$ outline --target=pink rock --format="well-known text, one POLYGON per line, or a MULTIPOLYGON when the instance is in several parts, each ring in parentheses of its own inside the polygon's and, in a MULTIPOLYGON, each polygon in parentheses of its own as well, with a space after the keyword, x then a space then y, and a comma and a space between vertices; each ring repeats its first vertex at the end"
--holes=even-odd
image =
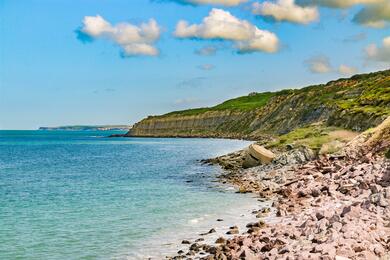
POLYGON ((335 222, 332 224, 332 228, 336 231, 340 231, 343 226, 340 222, 335 222))
POLYGON ((316 226, 317 226, 317 231, 320 232, 325 231, 327 230, 329 225, 329 221, 325 218, 324 218, 319 221, 318 222, 316 226))
POLYGON ((379 259, 374 255, 376 254, 374 254, 369 251, 366 251, 359 253, 358 257, 359 256, 366 260, 375 260, 379 259))
POLYGON ((352 259, 342 256, 336 255, 335 258, 335 260, 350 260, 352 259))
POLYGON ((373 194, 378 193, 381 191, 382 187, 376 184, 372 184, 374 183, 370 184, 370 189, 373 194))
POLYGON ((363 244, 355 243, 357 244, 353 245, 353 250, 357 253, 361 252, 366 250, 366 248, 363 244))
POLYGON ((386 187, 384 190, 384 195, 386 199, 390 199, 390 187, 386 187))

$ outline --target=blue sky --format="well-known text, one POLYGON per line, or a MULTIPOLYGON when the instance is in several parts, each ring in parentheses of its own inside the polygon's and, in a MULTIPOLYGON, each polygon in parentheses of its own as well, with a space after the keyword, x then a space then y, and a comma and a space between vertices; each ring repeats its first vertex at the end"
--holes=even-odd
MULTIPOLYGON (((266 1, 245 1, 237 6, 213 5, 213 0, 204 0, 209 4, 198 4, 196 0, 191 4, 176 1, 122 0, 82 0, 78 1, 60 0, 0 0, 0 129, 34 129, 40 126, 49 126, 79 124, 131 124, 147 116, 186 108, 213 105, 229 98, 247 94, 253 91, 271 91, 325 82, 357 72, 368 72, 387 68, 390 61, 390 48, 385 39, 389 36, 388 17, 384 16, 380 24, 364 24, 354 19, 360 11, 373 7, 363 4, 351 5, 346 8, 325 6, 326 0, 311 1, 310 8, 316 8, 319 15, 308 22, 287 16, 278 21, 278 12, 269 15, 253 13, 253 4, 267 2, 282 5, 283 3, 272 0, 266 1), (229 37, 211 35, 206 32, 211 25, 201 25, 203 19, 211 15, 213 8, 247 23, 253 28, 269 32, 278 39, 277 51, 267 52, 262 47, 242 52, 237 41, 229 37), (158 37, 142 35, 142 45, 146 42, 151 52, 134 53, 134 44, 127 45, 132 53, 127 53, 116 34, 92 34, 89 27, 95 24, 85 24, 85 17, 93 17, 96 21, 97 14, 113 28, 119 23, 136 26, 154 19, 158 27, 158 37), (187 27, 180 36, 175 27, 180 20, 185 20, 189 26, 195 24, 197 29, 194 33, 187 27), (205 56, 200 55, 195 52, 205 47, 217 48, 215 55, 205 56), (89 41, 79 40, 78 35, 93 39, 89 41)), ((293 11, 302 10, 307 6, 295 3, 293 11)), ((249 39, 238 43, 246 45, 249 39)))

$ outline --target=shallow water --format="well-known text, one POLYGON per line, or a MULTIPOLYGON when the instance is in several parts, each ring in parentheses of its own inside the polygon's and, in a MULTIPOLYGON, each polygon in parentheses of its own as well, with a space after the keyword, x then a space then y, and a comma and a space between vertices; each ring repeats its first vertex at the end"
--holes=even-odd
POLYGON ((219 232, 230 223, 245 222, 252 217, 249 212, 253 206, 253 197, 234 194, 233 190, 213 182, 213 178, 220 170, 216 167, 201 165, 197 160, 230 152, 247 146, 248 142, 233 140, 203 139, 103 138, 113 132, 12 131, 0 131, 0 259, 126 259, 143 258, 147 256, 163 255, 177 249, 176 242, 183 238, 193 239, 200 232, 214 224, 219 232), (225 217, 225 222, 216 223, 216 218, 225 217))

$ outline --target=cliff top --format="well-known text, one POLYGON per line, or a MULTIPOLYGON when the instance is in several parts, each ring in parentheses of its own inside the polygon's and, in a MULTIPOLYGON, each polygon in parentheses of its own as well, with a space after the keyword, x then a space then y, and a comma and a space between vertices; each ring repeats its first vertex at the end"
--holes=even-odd
POLYGON ((308 97, 308 104, 313 103, 322 102, 327 104, 332 103, 338 105, 341 109, 364 110, 383 115, 390 114, 390 109, 382 106, 390 103, 390 70, 376 72, 356 75, 349 78, 343 78, 329 82, 325 84, 315 85, 308 86, 300 89, 287 89, 275 92, 251 93, 249 95, 231 99, 212 107, 197 108, 171 112, 163 115, 155 116, 151 116, 148 118, 158 117, 196 115, 211 111, 244 111, 255 110, 264 107, 268 102, 276 97, 303 95, 308 97))

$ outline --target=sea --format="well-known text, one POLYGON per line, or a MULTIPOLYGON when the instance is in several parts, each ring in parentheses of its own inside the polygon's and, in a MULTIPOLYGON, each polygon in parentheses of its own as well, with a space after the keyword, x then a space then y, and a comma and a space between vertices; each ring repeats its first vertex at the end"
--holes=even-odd
POLYGON ((236 194, 234 187, 217 182, 216 176, 222 171, 219 167, 202 164, 199 160, 214 157, 247 147, 250 142, 237 140, 177 138, 108 138, 107 136, 122 132, 102 131, 14 131, 2 130, 0 134, 0 259, 164 259, 166 255, 176 255, 178 250, 186 248, 180 243, 184 239, 192 241, 201 237, 208 241, 212 241, 227 231, 230 225, 244 225, 255 218, 251 212, 259 207, 257 200, 250 194, 236 194), (217 232, 206 235, 210 228, 214 228, 217 232))

